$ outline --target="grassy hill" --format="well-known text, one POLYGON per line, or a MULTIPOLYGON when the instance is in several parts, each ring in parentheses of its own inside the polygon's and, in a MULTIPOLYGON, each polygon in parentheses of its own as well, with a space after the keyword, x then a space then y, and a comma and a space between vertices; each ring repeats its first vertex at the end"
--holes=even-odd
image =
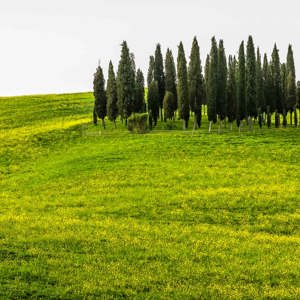
MULTIPOLYGON (((130 134, 120 122, 115 130, 110 122, 106 130, 91 124, 93 100, 91 93, 0 98, 0 298, 7 299, 93 299, 97 298, 114 299, 133 298, 140 299, 261 298, 300 299, 300 130, 295 128, 267 129, 238 133, 236 127, 232 133, 227 129, 221 134, 207 132, 206 118, 202 127, 199 131, 164 130, 164 123, 154 131, 144 135, 130 134)), ((179 120, 176 125, 178 129, 182 127, 179 120)))

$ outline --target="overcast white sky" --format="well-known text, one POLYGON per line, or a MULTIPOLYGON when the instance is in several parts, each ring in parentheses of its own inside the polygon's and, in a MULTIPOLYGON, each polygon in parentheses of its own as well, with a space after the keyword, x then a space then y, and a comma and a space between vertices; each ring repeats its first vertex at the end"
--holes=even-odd
POLYGON ((288 44, 292 43, 299 77, 300 73, 300 0, 279 1, 275 0, 184 0, 69 0, 0 0, 0 35, 1 39, 0 56, 0 95, 9 95, 87 91, 92 89, 92 78, 99 58, 106 74, 109 58, 113 61, 116 69, 119 58, 121 40, 127 40, 131 51, 135 53, 137 66, 146 72, 148 64, 148 57, 154 52, 156 43, 161 42, 164 53, 167 47, 171 47, 177 57, 177 45, 181 39, 184 43, 187 56, 189 55, 192 39, 196 34, 200 45, 202 62, 210 48, 210 39, 213 35, 224 39, 227 55, 236 53, 241 40, 247 39, 248 34, 252 34, 255 42, 262 50, 270 54, 275 40, 279 46, 281 58, 285 60, 288 44))

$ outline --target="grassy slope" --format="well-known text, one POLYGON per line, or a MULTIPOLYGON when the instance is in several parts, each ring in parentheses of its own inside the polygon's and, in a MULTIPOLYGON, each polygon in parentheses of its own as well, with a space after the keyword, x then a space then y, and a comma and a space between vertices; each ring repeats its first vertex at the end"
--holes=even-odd
POLYGON ((144 135, 129 134, 120 123, 115 131, 111 125, 104 131, 90 124, 92 104, 92 94, 62 95, 0 98, 0 298, 54 298, 73 299, 101 297, 112 298, 203 298, 300 298, 300 227, 299 190, 300 132, 294 128, 267 130, 239 133, 226 131, 222 134, 208 134, 206 121, 204 128, 194 133, 190 131, 157 131, 144 135))

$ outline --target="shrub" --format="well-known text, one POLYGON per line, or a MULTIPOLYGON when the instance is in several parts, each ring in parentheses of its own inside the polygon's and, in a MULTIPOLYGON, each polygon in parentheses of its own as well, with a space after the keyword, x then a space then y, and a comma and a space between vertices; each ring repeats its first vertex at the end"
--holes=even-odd
POLYGON ((148 114, 146 113, 142 113, 140 114, 135 114, 129 117, 128 120, 128 130, 132 132, 140 133, 144 133, 147 131, 148 127, 147 128, 148 114))

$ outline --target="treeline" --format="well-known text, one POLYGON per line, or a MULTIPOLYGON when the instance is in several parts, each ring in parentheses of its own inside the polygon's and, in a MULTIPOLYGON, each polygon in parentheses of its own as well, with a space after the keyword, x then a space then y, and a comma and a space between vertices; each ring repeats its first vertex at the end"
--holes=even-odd
POLYGON ((275 127, 287 126, 287 116, 290 116, 289 124, 298 126, 297 106, 299 108, 300 88, 300 82, 296 82, 296 75, 292 45, 288 46, 286 62, 280 63, 279 51, 275 43, 270 60, 266 53, 262 56, 259 48, 255 48, 253 40, 250 35, 246 45, 242 42, 238 50, 238 56, 226 55, 223 39, 218 42, 214 36, 211 41, 211 50, 205 61, 204 72, 202 70, 199 47, 196 36, 193 40, 189 61, 187 62, 183 44, 179 44, 176 64, 171 50, 167 49, 164 60, 161 50, 161 45, 157 44, 154 55, 150 57, 146 82, 148 89, 145 98, 145 79, 141 70, 136 68, 134 54, 130 52, 126 40, 122 44, 121 56, 116 75, 112 64, 110 60, 107 82, 106 86, 102 68, 99 64, 94 77, 94 94, 95 98, 94 113, 94 123, 97 124, 97 118, 101 119, 104 129, 106 117, 115 124, 118 117, 127 125, 127 120, 132 114, 143 113, 148 113, 149 128, 156 126, 159 119, 162 121, 173 120, 177 118, 183 120, 183 128, 187 129, 191 114, 194 115, 194 129, 200 128, 203 114, 202 108, 206 108, 210 132, 213 123, 219 122, 219 130, 227 120, 231 129, 234 122, 241 129, 244 120, 252 131, 253 120, 257 120, 260 127, 264 125, 271 127, 273 115, 275 119, 275 127))

